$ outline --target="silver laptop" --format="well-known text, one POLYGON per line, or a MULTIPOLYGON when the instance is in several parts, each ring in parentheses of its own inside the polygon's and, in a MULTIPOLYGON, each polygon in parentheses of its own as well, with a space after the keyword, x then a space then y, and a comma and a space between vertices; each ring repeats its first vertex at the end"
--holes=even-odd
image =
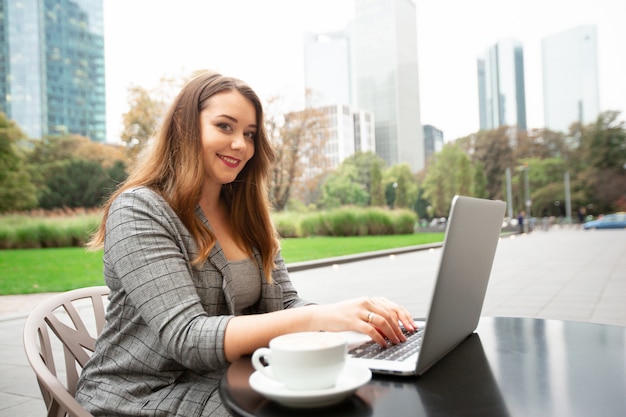
POLYGON ((360 361, 374 372, 398 375, 421 375, 450 352, 475 331, 479 320, 497 246, 501 232, 506 206, 506 202, 459 196, 455 196, 452 201, 450 213, 446 228, 439 269, 428 315, 420 331, 410 334, 408 342, 383 348, 370 340, 358 342, 355 346, 355 339, 349 340, 349 356, 351 361, 360 361))

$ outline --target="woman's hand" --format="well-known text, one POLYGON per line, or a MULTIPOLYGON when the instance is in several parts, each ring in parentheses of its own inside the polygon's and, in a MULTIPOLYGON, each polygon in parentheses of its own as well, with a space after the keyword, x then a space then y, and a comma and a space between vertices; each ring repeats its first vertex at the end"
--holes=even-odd
POLYGON ((403 342, 407 339, 402 332, 400 322, 407 331, 415 331, 417 327, 410 313, 403 307, 383 297, 363 297, 325 305, 316 306, 317 311, 313 315, 313 325, 318 327, 318 330, 335 331, 343 331, 350 330, 366 334, 379 344, 384 346, 388 343, 386 339, 395 344, 403 342))
POLYGON ((407 340, 401 330, 400 323, 409 331, 416 331, 416 325, 408 311, 403 307, 383 297, 361 297, 331 304, 319 305, 311 305, 261 314, 237 316, 230 319, 225 330, 224 343, 224 349, 227 360, 231 362, 243 355, 250 354, 259 347, 268 345, 270 340, 275 337, 283 334, 301 331, 354 331, 365 334, 382 346, 387 346, 388 342, 396 344, 407 340))

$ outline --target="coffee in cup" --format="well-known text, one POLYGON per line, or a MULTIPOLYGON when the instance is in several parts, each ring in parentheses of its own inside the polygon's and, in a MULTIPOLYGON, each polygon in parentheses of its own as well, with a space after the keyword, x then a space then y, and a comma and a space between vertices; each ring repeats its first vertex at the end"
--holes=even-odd
POLYGON ((339 334, 328 332, 299 332, 279 336, 271 340, 268 348, 259 348, 252 354, 252 363, 255 369, 271 379, 284 383, 287 388, 295 390, 313 390, 333 388, 346 362, 347 346, 345 338, 339 334), (265 366, 263 361, 270 366, 265 366))

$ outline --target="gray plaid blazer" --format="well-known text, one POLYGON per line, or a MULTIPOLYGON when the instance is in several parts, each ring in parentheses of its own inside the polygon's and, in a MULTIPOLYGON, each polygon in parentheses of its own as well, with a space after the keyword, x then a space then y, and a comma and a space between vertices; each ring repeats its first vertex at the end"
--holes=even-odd
MULTIPOLYGON (((139 187, 123 193, 112 204, 107 221, 104 251, 104 277, 110 291, 106 326, 97 342, 95 352, 83 370, 76 393, 77 400, 94 415, 155 416, 182 416, 227 415, 217 393, 218 383, 228 363, 223 350, 225 328, 236 310, 237 299, 233 290, 233 277, 219 243, 214 247, 207 261, 194 267, 191 263, 197 254, 196 246, 189 232, 164 199, 148 188, 139 187)), ((308 304, 299 297, 290 280, 282 257, 277 256, 272 285, 267 284, 261 267, 262 263, 258 251, 254 250, 262 279, 261 301, 244 312, 248 314, 262 313, 301 306, 308 304)), ((208 224, 202 210, 198 207, 195 214, 208 224)))

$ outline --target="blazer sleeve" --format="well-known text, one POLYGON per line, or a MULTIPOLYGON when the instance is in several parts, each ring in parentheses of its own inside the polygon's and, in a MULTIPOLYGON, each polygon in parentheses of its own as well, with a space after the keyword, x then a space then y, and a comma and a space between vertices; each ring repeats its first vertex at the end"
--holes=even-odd
POLYGON ((170 358, 190 369, 217 369, 227 365, 224 350, 224 332, 231 315, 210 316, 203 307, 193 282, 191 262, 192 256, 191 236, 171 209, 160 196, 146 189, 139 189, 121 194, 111 205, 106 225, 105 252, 105 268, 111 269, 107 281, 112 290, 126 294, 132 305, 132 313, 125 311, 126 320, 137 320, 137 315, 144 321, 170 358))

